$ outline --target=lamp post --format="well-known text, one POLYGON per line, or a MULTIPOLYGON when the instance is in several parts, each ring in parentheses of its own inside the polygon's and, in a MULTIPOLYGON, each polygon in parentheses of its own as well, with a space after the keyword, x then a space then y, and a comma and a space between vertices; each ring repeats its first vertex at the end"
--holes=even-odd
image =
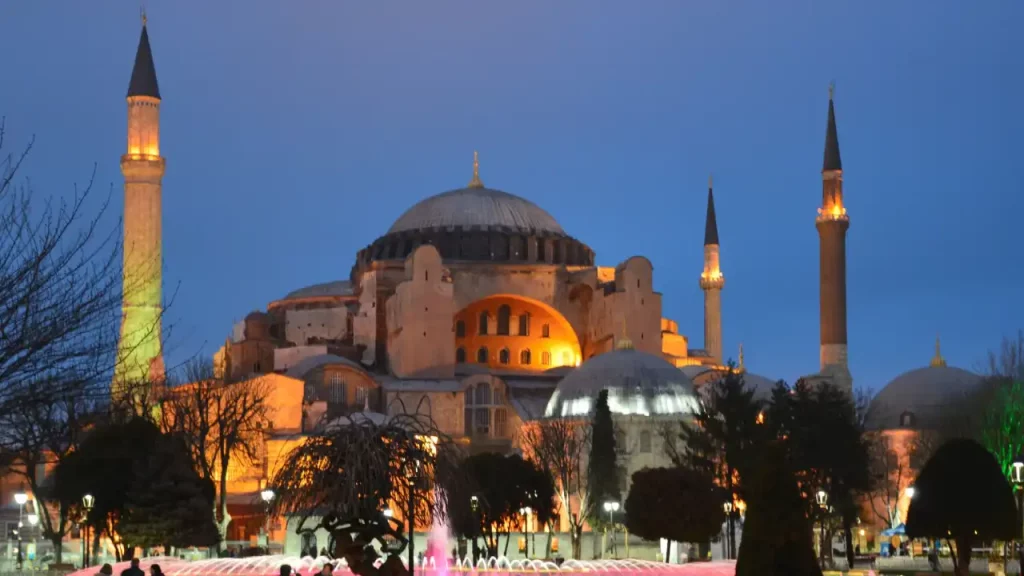
POLYGON ((725 547, 724 555, 726 559, 732 559, 732 536, 730 530, 729 530, 731 522, 731 513, 733 509, 733 503, 730 501, 726 501, 722 506, 726 516, 725 533, 724 543, 725 547))
MULTIPOLYGON (((1022 531, 1024 531, 1024 454, 1017 456, 1012 464, 1012 470, 1011 477, 1019 499, 1018 506, 1018 511, 1021 515, 1022 531)), ((1018 559, 1024 567, 1024 542, 1018 542, 1018 559)))
POLYGON ((83 556, 83 568, 88 567, 91 544, 89 537, 89 528, 88 517, 95 504, 95 499, 92 495, 87 493, 83 496, 82 500, 83 508, 85 512, 84 532, 85 544, 83 556))
POLYGON ((413 462, 414 466, 408 470, 408 513, 407 517, 408 521, 409 538, 408 547, 408 565, 410 575, 415 574, 414 534, 415 526, 415 485, 419 477, 420 465, 420 461, 416 458, 413 462))
POLYGON ((820 522, 820 546, 819 559, 823 569, 825 566, 825 545, 826 547, 825 515, 827 508, 828 494, 823 490, 818 490, 815 496, 817 504, 821 508, 822 512, 820 522))
POLYGON ((614 513, 620 509, 620 504, 616 501, 611 501, 603 503, 604 510, 609 514, 610 541, 610 547, 615 555, 615 543, 614 520, 614 513))
POLYGON ((474 494, 470 499, 470 505, 474 520, 474 528, 472 546, 472 551, 474 566, 479 555, 479 551, 478 546, 480 526, 479 507, 479 498, 474 494))
POLYGON ((22 489, 14 495, 14 499, 19 507, 19 519, 17 527, 17 534, 18 538, 17 549, 17 566, 19 570, 21 569, 23 564, 22 545, 22 531, 23 525, 24 507, 28 500, 28 496, 24 491, 24 485, 22 489))
POLYGON ((529 559, 529 549, 530 551, 528 536, 529 531, 528 527, 529 517, 532 510, 528 505, 527 507, 520 508, 519 512, 523 517, 523 527, 524 547, 525 557, 529 559))
POLYGON ((36 513, 31 513, 26 516, 26 519, 32 531, 32 537, 30 550, 35 556, 39 556, 36 550, 36 527, 40 520, 40 516, 36 513))
POLYGON ((264 534, 268 554, 270 551, 270 505, 276 495, 274 491, 271 488, 267 487, 260 492, 260 496, 264 504, 265 515, 264 530, 264 534))

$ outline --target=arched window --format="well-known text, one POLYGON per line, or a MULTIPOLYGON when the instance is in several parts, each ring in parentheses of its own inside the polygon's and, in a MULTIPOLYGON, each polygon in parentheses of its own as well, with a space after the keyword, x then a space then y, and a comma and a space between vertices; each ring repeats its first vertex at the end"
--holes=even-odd
POLYGON ((652 442, 651 433, 645 430, 640 432, 639 447, 639 451, 642 453, 650 453, 652 449, 652 442))
POLYGON ((502 438, 507 437, 507 417, 502 390, 499 383, 492 385, 486 382, 480 382, 465 389, 465 412, 464 416, 465 434, 471 437, 487 437, 502 438))
POLYGON ((542 366, 549 366, 551 363, 551 356, 550 352, 546 350, 542 352, 541 361, 542 366))
POLYGON ((345 404, 347 399, 347 387, 346 382, 342 379, 340 374, 336 373, 330 373, 328 387, 328 402, 332 404, 345 404))
POLYGON ((477 353, 477 363, 486 364, 488 361, 489 354, 488 353, 488 349, 485 347, 481 347, 477 353))
POLYGON ((502 348, 499 353, 499 362, 504 365, 510 364, 510 352, 508 348, 502 348))
POLYGON ((906 428, 910 428, 914 427, 915 423, 915 418, 913 412, 906 411, 901 414, 900 419, 900 426, 906 428))
POLYGON ((507 305, 503 305, 498 308, 497 325, 497 335, 509 335, 510 329, 510 324, 511 308, 507 305))
POLYGON ((466 363, 466 353, 464 348, 460 347, 456 349, 456 363, 461 364, 466 363))
POLYGON ((519 316, 519 329, 518 331, 520 336, 528 336, 530 327, 530 314, 527 312, 525 312, 519 316))
POLYGON ((487 311, 480 312, 479 321, 479 335, 487 335, 489 327, 489 315, 487 311))
POLYGON ((465 322, 462 320, 458 320, 455 325, 456 337, 461 338, 465 337, 465 322))
POLYGON ((541 337, 544 338, 549 338, 550 336, 550 328, 549 324, 546 323, 542 325, 542 332, 541 337))
POLYGON ((531 351, 528 349, 523 349, 520 354, 520 364, 525 365, 531 365, 531 351))
POLYGON ((369 390, 368 386, 361 386, 356 386, 355 393, 355 398, 354 407, 360 409, 367 405, 369 390))

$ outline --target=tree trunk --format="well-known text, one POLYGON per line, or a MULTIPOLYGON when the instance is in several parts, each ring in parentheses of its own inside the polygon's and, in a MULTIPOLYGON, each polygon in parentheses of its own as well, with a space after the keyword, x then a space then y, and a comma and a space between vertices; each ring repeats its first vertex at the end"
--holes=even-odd
POLYGON ((227 463, 225 460, 222 465, 219 490, 220 515, 220 519, 217 524, 219 533, 221 538, 220 546, 220 550, 227 550, 227 531, 232 518, 228 511, 227 500, 227 463))
POLYGON ((962 535, 956 538, 956 556, 954 560, 955 568, 955 572, 957 576, 969 576, 970 572, 971 556, 971 537, 962 535))
POLYGON ((854 550, 852 526, 852 519, 848 516, 844 514, 843 522, 844 536, 846 545, 845 550, 847 562, 847 570, 854 570, 854 550))
POLYGON ((572 559, 581 559, 582 553, 582 547, 581 543, 582 537, 582 526, 570 525, 570 534, 572 553, 572 559))

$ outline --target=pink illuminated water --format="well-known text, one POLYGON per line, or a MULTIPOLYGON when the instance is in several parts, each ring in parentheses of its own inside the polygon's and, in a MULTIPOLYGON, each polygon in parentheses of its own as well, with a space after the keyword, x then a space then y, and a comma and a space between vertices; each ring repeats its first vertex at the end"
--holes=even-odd
MULTIPOLYGON (((626 559, 622 560, 598 560, 590 561, 568 560, 559 566, 552 562, 541 560, 509 560, 505 558, 492 558, 488 561, 481 560, 476 567, 470 567, 467 561, 450 567, 443 546, 435 556, 428 555, 434 562, 432 566, 416 569, 417 574, 424 576, 442 576, 450 573, 487 576, 527 576, 543 573, 556 573, 560 576, 581 576, 595 572, 609 572, 623 575, 654 576, 732 576, 735 572, 735 563, 730 561, 704 562, 674 565, 651 561, 626 559)), ((335 576, 351 576, 344 562, 321 557, 316 558, 278 555, 243 558, 226 558, 192 561, 166 557, 142 558, 141 567, 148 575, 150 565, 159 564, 166 576, 278 576, 281 564, 291 564, 294 573, 304 576, 315 576, 326 562, 335 563, 335 576)), ((73 572, 70 576, 96 576, 99 566, 73 572)), ((128 567, 127 561, 113 565, 115 576, 128 567)))

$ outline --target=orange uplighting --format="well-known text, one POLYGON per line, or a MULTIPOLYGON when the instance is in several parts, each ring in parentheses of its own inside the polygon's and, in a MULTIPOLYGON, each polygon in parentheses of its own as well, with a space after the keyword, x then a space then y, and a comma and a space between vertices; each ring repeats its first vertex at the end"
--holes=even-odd
POLYGON ((840 221, 848 219, 847 210, 839 203, 834 203, 831 207, 818 209, 817 221, 840 221))

